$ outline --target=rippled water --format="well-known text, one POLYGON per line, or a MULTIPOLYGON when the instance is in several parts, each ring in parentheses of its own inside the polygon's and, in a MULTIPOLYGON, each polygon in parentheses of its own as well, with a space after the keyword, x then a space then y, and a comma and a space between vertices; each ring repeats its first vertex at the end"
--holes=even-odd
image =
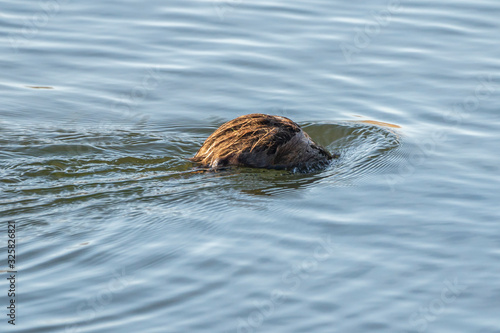
POLYGON ((286 2, 241 0, 118 2, 50 0, 37 3, 15 2, 2 4, 0 14, 3 30, 0 63, 0 222, 15 221, 17 230, 17 310, 15 327, 7 323, 7 231, 1 233, 0 331, 53 332, 500 332, 500 295, 499 158, 500 102, 500 3, 496 1, 369 1, 348 3, 343 1, 286 2), (201 172, 188 161, 217 126, 238 116, 257 112, 287 116, 301 125, 313 139, 341 157, 322 172, 306 173, 241 168, 219 172, 201 172))

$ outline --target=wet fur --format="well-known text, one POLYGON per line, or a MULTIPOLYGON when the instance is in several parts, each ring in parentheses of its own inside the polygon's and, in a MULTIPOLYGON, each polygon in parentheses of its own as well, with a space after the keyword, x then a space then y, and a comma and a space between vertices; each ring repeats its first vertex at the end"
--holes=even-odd
POLYGON ((249 114, 232 120, 224 124, 208 137, 196 155, 190 160, 204 167, 215 169, 231 166, 243 166, 260 168, 283 169, 299 168, 308 170, 326 166, 333 157, 327 150, 313 142, 311 138, 294 122, 284 117, 261 114, 249 114))

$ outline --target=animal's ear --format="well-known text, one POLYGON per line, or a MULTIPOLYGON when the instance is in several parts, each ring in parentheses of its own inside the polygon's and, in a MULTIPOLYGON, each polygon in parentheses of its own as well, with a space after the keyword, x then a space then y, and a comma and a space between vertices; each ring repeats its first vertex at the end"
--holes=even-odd
POLYGON ((219 165, 219 158, 216 158, 216 159, 211 162, 213 163, 210 163, 210 168, 213 169, 217 169, 217 168, 219 165))
POLYGON ((213 169, 218 169, 223 168, 228 166, 229 162, 229 161, 232 156, 228 156, 228 157, 221 158, 219 157, 215 159, 210 163, 210 167, 213 169))

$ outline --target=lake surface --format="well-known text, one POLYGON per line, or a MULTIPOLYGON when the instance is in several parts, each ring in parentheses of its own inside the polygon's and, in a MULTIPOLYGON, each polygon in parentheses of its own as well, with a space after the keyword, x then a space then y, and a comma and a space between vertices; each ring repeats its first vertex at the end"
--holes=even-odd
POLYGON ((310 1, 296 2, 227 0, 215 1, 88 1, 51 0, 38 2, 19 1, 1 4, 0 89, 0 259, 0 331, 49 332, 500 332, 500 153, 500 3, 496 1, 310 1), (341 156, 328 169, 314 173, 242 169, 219 172, 198 172, 188 160, 218 126, 240 115, 259 112, 288 117, 300 124, 315 140, 341 156), (7 222, 16 223, 16 326, 8 324, 7 222))

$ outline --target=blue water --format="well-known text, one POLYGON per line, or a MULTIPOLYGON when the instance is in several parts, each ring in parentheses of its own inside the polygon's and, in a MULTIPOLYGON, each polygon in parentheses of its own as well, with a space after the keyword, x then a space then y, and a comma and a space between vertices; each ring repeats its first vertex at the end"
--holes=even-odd
POLYGON ((0 331, 49 332, 500 332, 500 213, 499 137, 500 125, 500 3, 496 1, 309 1, 297 2, 226 0, 208 1, 92 1, 49 0, 38 2, 17 1, 1 4, 0 89, 0 223, 0 331), (307 174, 241 168, 225 172, 198 173, 188 160, 219 125, 238 116, 258 112, 286 116, 297 122, 317 141, 341 157, 325 171, 307 174), (16 221, 17 308, 15 326, 8 324, 7 221, 16 221))

